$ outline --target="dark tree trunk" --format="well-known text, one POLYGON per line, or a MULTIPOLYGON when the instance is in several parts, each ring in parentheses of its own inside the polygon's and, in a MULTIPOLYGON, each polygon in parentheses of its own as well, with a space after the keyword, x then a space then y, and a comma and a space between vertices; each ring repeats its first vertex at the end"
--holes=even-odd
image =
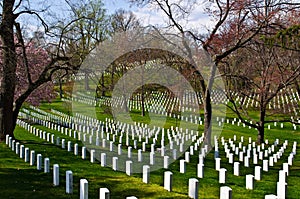
POLYGON ((62 84, 62 80, 63 79, 59 78, 59 91, 60 99, 64 98, 63 97, 63 91, 62 84))
POLYGON ((257 128, 258 133, 257 138, 257 143, 260 144, 264 143, 264 129, 265 119, 266 111, 264 107, 262 105, 260 112, 260 119, 259 124, 257 128))
POLYGON ((105 81, 104 83, 105 80, 104 75, 104 71, 101 76, 101 96, 105 96, 105 81))
POLYGON ((141 114, 143 116, 145 116, 145 100, 144 91, 144 87, 142 84, 141 98, 142 111, 141 114))
POLYGON ((1 98, 0 109, 0 138, 2 142, 6 134, 8 134, 12 137, 14 137, 13 133, 14 129, 13 110, 14 95, 16 83, 16 67, 17 63, 16 58, 16 53, 14 39, 14 28, 13 28, 15 21, 15 17, 13 13, 14 0, 4 0, 2 6, 3 11, 2 15, 2 19, 0 29, 0 33, 2 45, 2 58, 3 76, 2 81, 0 87, 1 98))
POLYGON ((85 90, 88 91, 90 90, 89 83, 89 76, 88 72, 85 72, 85 90))

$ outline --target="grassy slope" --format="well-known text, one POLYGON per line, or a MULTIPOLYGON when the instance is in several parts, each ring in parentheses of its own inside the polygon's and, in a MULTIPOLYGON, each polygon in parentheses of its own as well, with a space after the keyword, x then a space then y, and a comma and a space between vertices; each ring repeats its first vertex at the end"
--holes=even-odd
MULTIPOLYGON (((169 193, 163 189, 163 175, 164 169, 159 170, 151 173, 150 181, 151 185, 142 184, 141 174, 135 174, 131 178, 121 172, 115 172, 108 168, 103 168, 98 164, 91 164, 88 160, 84 160, 56 146, 46 143, 33 135, 26 132, 20 128, 16 128, 16 138, 32 150, 36 150, 36 154, 40 153, 45 157, 49 157, 51 165, 57 162, 60 166, 60 175, 61 185, 58 187, 53 187, 52 182, 52 173, 46 174, 36 170, 34 166, 30 166, 12 152, 2 142, 0 145, 0 180, 1 194, 0 198, 78 198, 79 183, 79 179, 84 178, 88 179, 89 183, 89 192, 90 198, 98 198, 98 189, 101 187, 106 187, 110 189, 112 198, 124 198, 130 195, 134 195, 140 198, 187 198, 188 184, 188 179, 192 177, 196 177, 196 172, 197 156, 193 156, 190 163, 187 166, 187 174, 179 174, 179 162, 177 161, 168 167, 174 173, 173 192, 169 193), (65 170, 72 170, 74 175, 74 195, 69 195, 65 194, 65 170)), ((233 198, 264 198, 265 194, 276 193, 276 182, 278 178, 278 171, 281 167, 282 163, 287 160, 288 153, 291 149, 292 141, 300 142, 299 136, 300 132, 279 128, 266 131, 266 137, 272 144, 277 137, 282 141, 287 138, 290 142, 289 147, 285 155, 268 173, 263 172, 262 181, 255 183, 255 189, 250 191, 245 189, 245 175, 253 173, 253 164, 249 169, 242 166, 240 172, 242 176, 238 177, 232 175, 233 171, 232 166, 223 158, 221 165, 227 169, 227 180, 225 185, 230 186, 233 190, 233 198)), ((211 152, 205 161, 204 179, 199 179, 199 198, 218 198, 219 194, 218 172, 214 170, 214 164, 213 155, 211 152)), ((297 184, 300 178, 300 156, 297 155, 295 161, 288 178, 288 198, 300 198, 300 188, 297 184)), ((229 125, 225 125, 222 135, 226 138, 232 137, 235 133, 238 137, 245 136, 246 142, 249 135, 255 140, 256 130, 229 125)), ((65 110, 65 107, 61 106, 59 102, 52 103, 55 109, 65 110)), ((58 132, 54 132, 62 138, 65 137, 58 132)), ((42 107, 48 110, 49 106, 47 104, 42 107)), ((222 149, 221 156, 224 157, 224 153, 222 149)), ((136 114, 131 117, 138 117, 136 114)), ((69 138, 67 140, 76 141, 69 138)))

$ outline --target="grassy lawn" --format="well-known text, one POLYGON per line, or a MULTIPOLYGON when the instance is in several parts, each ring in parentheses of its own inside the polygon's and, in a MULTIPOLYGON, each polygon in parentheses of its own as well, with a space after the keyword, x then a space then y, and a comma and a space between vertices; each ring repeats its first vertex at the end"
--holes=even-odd
MULTIPOLYGON (((87 160, 82 160, 80 156, 76 156, 61 147, 51 144, 29 133, 19 126, 15 131, 15 135, 19 142, 45 157, 49 157, 51 166, 56 163, 60 165, 60 186, 56 187, 52 186, 52 168, 50 173, 45 173, 36 170, 36 166, 31 166, 8 148, 4 143, 0 143, 0 181, 1 193, 0 198, 79 198, 79 180, 83 178, 87 179, 89 183, 89 198, 99 198, 99 188, 104 187, 108 188, 111 193, 111 198, 124 198, 133 195, 139 198, 188 198, 188 179, 197 177, 197 171, 198 155, 191 156, 191 161, 187 165, 187 172, 184 174, 179 173, 179 160, 169 165, 169 170, 173 172, 173 192, 168 192, 163 189, 163 174, 166 169, 161 169, 150 173, 150 184, 144 184, 142 181, 142 174, 134 174, 129 177, 125 173, 113 171, 110 167, 101 167, 99 163, 89 163, 89 154, 87 160), (71 195, 65 194, 65 171, 72 170, 74 177, 74 193, 71 195)), ((268 172, 262 172, 262 180, 255 183, 255 190, 246 190, 245 185, 245 174, 254 174, 254 167, 251 161, 249 168, 245 168, 242 162, 240 166, 240 176, 233 176, 233 165, 228 163, 228 161, 225 157, 224 149, 220 146, 221 167, 227 169, 226 184, 220 185, 218 181, 218 172, 214 169, 215 167, 213 152, 209 153, 205 160, 204 178, 199 180, 199 198, 219 198, 219 192, 220 186, 228 186, 232 188, 233 192, 233 198, 263 198, 267 194, 276 194, 276 183, 278 180, 278 172, 282 167, 282 163, 286 162, 294 140, 298 142, 298 149, 300 141, 300 131, 293 131, 290 125, 285 125, 284 130, 278 126, 266 131, 266 138, 272 144, 277 137, 282 145, 285 139, 289 140, 289 144, 287 149, 282 158, 278 161, 274 167, 270 167, 268 172)), ((300 198, 300 187, 298 184, 300 177, 300 155, 295 155, 294 164, 290 169, 290 174, 287 179, 288 185, 287 198, 300 198)), ((252 140, 256 140, 256 130, 229 124, 225 124, 221 135, 227 140, 235 134, 238 141, 240 136, 244 136, 246 146, 248 142, 248 137, 252 137, 252 140)), ((49 110, 52 108, 66 113, 70 112, 70 106, 57 100, 51 104, 45 103, 40 108, 44 110, 49 110)), ((157 118, 141 117, 139 113, 131 113, 131 119, 138 121, 142 121, 148 124, 161 120, 158 115, 157 118)), ((56 131, 52 131, 42 126, 36 125, 37 128, 53 133, 61 138, 65 138, 73 143, 77 142, 81 146, 80 142, 56 131)), ((109 115, 103 108, 96 109, 98 118, 102 120, 109 115)), ((167 118, 166 123, 161 125, 168 128, 175 123, 175 119, 167 118)), ((84 112, 88 112, 92 110, 84 110, 84 112)), ((182 125, 188 127, 188 123, 182 125)), ((299 148, 296 154, 300 154, 299 148)), ((279 145, 276 150, 280 149, 279 145)), ((258 163, 262 164, 262 160, 258 163)))

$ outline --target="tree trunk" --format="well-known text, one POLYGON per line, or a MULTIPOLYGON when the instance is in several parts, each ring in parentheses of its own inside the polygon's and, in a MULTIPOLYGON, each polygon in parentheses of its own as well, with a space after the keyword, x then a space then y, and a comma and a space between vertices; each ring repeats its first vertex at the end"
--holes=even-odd
POLYGON ((85 90, 88 91, 90 90, 89 83, 89 77, 88 72, 85 72, 85 90))
POLYGON ((145 100, 144 91, 144 87, 142 84, 141 98, 142 113, 140 114, 143 116, 145 116, 145 100))
POLYGON ((59 78, 59 91, 60 99, 64 98, 63 97, 63 91, 62 84, 62 80, 63 79, 59 78))
POLYGON ((204 103, 204 134, 205 138, 204 143, 205 144, 209 146, 210 149, 211 147, 211 126, 212 112, 211 99, 209 91, 205 94, 203 101, 204 103))
POLYGON ((105 96, 105 81, 104 83, 105 80, 104 75, 104 71, 101 76, 101 96, 105 96))
POLYGON ((1 96, 0 111, 0 138, 2 142, 6 134, 8 134, 12 137, 14 137, 13 132, 14 128, 13 115, 13 109, 14 95, 16 83, 16 67, 17 63, 16 58, 16 52, 14 40, 14 27, 15 17, 13 13, 14 0, 4 0, 2 6, 3 10, 0 31, 1 40, 3 47, 2 45, 3 76, 0 89, 1 96))
POLYGON ((257 128, 258 132, 257 139, 257 143, 260 144, 264 143, 264 129, 265 119, 266 111, 264 107, 262 107, 260 111, 260 119, 259 124, 257 128))

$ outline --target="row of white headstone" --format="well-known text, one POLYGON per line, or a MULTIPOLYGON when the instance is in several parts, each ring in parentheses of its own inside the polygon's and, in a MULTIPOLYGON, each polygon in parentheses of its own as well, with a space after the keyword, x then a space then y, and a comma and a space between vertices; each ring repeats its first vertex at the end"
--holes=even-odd
MULTIPOLYGON (((239 147, 236 147, 233 141, 229 138, 230 148, 228 146, 223 137, 222 136, 221 141, 223 146, 226 154, 226 158, 228 158, 229 163, 233 164, 233 173, 236 177, 240 175, 240 162, 244 162, 244 167, 249 167, 249 159, 253 156, 253 164, 256 165, 258 164, 258 158, 257 151, 260 155, 259 156, 263 163, 262 167, 260 166, 255 166, 254 175, 250 174, 246 176, 246 189, 254 189, 254 180, 261 180, 261 169, 266 172, 270 171, 268 170, 269 166, 274 166, 278 159, 282 156, 286 149, 288 145, 288 141, 286 139, 282 146, 276 154, 275 152, 275 148, 279 143, 279 139, 276 139, 275 143, 268 148, 268 150, 262 151, 260 150, 264 150, 264 144, 256 146, 255 142, 252 142, 249 137, 249 142, 247 151, 246 153, 246 146, 243 146, 244 139, 241 136, 241 141, 238 143, 239 147), (234 156, 238 156, 239 162, 233 162, 234 156), (272 157, 268 155, 274 153, 272 157), (269 160, 263 159, 269 157, 269 160), (252 150, 252 156, 250 155, 252 150), (245 157, 244 156, 247 153, 245 157)), ((284 199, 286 196, 286 176, 288 176, 289 166, 293 165, 294 156, 296 155, 297 143, 298 142, 294 142, 291 153, 288 158, 288 162, 283 164, 283 170, 279 170, 279 180, 277 184, 277 198, 284 199)), ((215 159, 215 164, 216 168, 219 172, 219 183, 225 183, 225 174, 227 170, 225 168, 221 168, 220 164, 221 158, 217 157, 215 159)), ((219 155, 218 146, 218 142, 215 138, 215 153, 219 155)), ((236 141, 236 136, 234 136, 234 141, 236 141)), ((268 195, 265 197, 269 197, 268 195)))
MULTIPOLYGON (((44 166, 44 173, 50 173, 50 162, 49 158, 44 158, 44 165, 43 165, 42 156, 41 154, 37 154, 37 156, 35 156, 35 151, 33 150, 30 151, 29 148, 26 148, 18 142, 16 142, 8 135, 6 135, 6 143, 8 147, 18 155, 20 155, 20 158, 24 158, 25 162, 29 162, 30 165, 33 166, 35 165, 35 158, 36 158, 36 162, 37 170, 41 171, 44 166)), ((66 173, 66 190, 65 190, 67 194, 73 194, 73 173, 71 170, 67 170, 66 173)), ((88 181, 85 179, 80 179, 80 199, 88 199, 88 181)), ((59 186, 60 184, 60 177, 59 172, 60 174, 59 164, 53 164, 53 185, 55 186, 59 186)), ((101 199, 109 199, 110 197, 109 190, 106 188, 100 188, 99 197, 101 199)), ((137 197, 133 196, 128 196, 130 197, 126 197, 126 199, 137 199, 137 197)))

